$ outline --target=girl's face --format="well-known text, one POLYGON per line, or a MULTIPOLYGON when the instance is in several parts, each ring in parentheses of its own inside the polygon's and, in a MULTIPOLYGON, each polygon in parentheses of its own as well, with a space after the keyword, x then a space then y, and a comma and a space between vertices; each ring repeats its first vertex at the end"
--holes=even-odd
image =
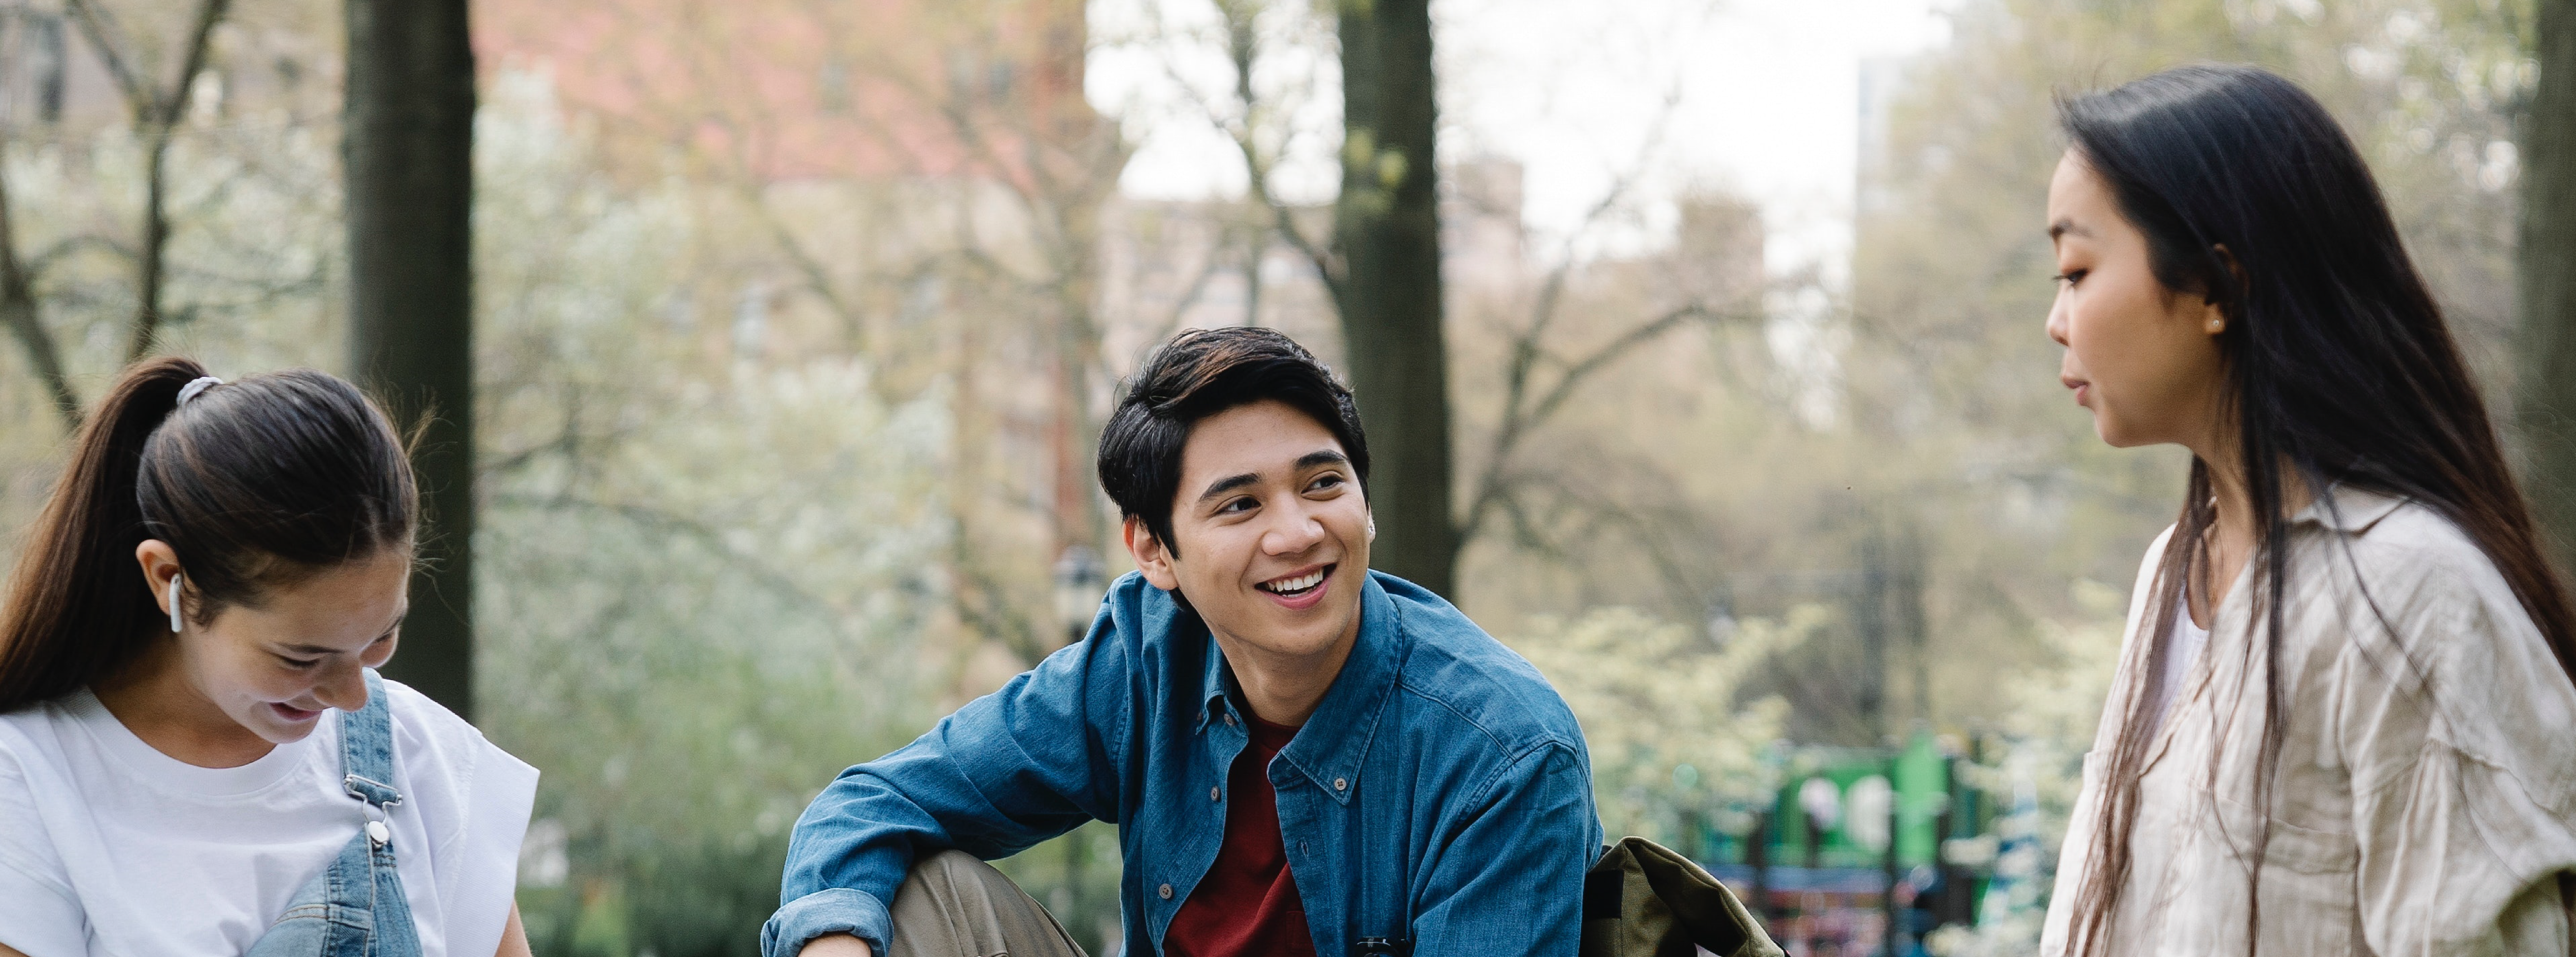
MULTIPOLYGON (((412 564, 407 555, 387 553, 338 565, 270 591, 257 606, 228 605, 207 622, 186 621, 178 636, 178 668, 186 685, 239 725, 273 744, 292 743, 311 733, 325 709, 359 710, 368 700, 362 669, 380 666, 395 653, 412 564)), ((151 549, 171 556, 167 545, 153 540, 143 545, 145 572, 167 614, 168 584, 175 562, 155 562, 151 549)))
POLYGON ((2146 236, 2123 216, 2107 183, 2072 149, 2059 163, 2048 192, 2048 228, 2060 272, 2058 293, 2046 322, 2047 335, 2065 348, 2060 381, 2075 393, 2075 401, 2093 413, 2099 437, 2115 448, 2167 443, 2186 445, 2208 458, 2224 411, 2225 367, 2217 339, 2227 320, 2219 308, 2199 294, 2169 290, 2152 273, 2146 236))

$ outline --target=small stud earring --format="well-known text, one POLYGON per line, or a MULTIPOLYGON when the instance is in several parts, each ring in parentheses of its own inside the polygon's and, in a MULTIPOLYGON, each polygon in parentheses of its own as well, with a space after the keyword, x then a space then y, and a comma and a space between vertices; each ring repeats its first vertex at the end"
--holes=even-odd
POLYGON ((181 576, 175 573, 168 586, 167 592, 170 620, 170 629, 175 634, 181 632, 183 623, 180 600, 181 590, 181 576))
POLYGON ((2207 328, 2212 333, 2222 332, 2225 324, 2223 319, 2214 318, 2208 321, 2207 328))

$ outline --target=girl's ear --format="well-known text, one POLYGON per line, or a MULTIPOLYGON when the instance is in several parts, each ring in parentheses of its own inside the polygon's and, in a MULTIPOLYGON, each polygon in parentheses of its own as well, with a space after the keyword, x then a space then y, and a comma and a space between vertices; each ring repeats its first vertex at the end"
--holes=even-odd
POLYGON ((149 591, 161 605, 161 614, 175 618, 176 614, 170 606, 172 602, 171 583, 178 578, 182 571, 174 550, 168 543, 157 539, 147 539, 137 546, 135 555, 149 591))
MULTIPOLYGON (((2215 244, 2212 248, 2213 252, 2225 265, 2235 286, 2235 295, 2227 297, 2230 301, 2240 300, 2247 287, 2247 274, 2243 266, 2229 248, 2224 244, 2215 244)), ((2222 314, 2215 296, 2203 296, 2213 315, 2222 314)), ((2222 315, 2221 324, 2225 323, 2222 315)))
POLYGON ((1177 574, 1171 564, 1171 555, 1160 540, 1145 526, 1140 517, 1128 516, 1122 524, 1122 539, 1137 567, 1150 584, 1167 592, 1176 592, 1178 587, 1177 574))

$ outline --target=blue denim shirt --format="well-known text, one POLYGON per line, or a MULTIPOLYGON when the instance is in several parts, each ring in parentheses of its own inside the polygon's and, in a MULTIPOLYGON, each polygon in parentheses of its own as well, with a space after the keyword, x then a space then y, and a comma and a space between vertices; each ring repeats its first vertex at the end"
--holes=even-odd
MULTIPOLYGON (((1288 859, 1319 955, 1345 954, 1363 937, 1411 940, 1415 957, 1577 953, 1583 873, 1601 848, 1587 753, 1572 712, 1536 670, 1432 592, 1375 571, 1363 587, 1361 628, 1353 651, 1317 709, 1268 768, 1288 859)), ((1204 622, 1133 572, 1114 583, 1087 638, 949 716, 909 746, 843 772, 809 807, 793 830, 779 908, 763 929, 764 954, 785 957, 821 934, 852 932, 885 953, 891 900, 917 855, 954 847, 987 859, 1008 856, 1095 818, 1121 824, 1121 903, 1128 954, 1161 954, 1165 928, 1213 863, 1224 835, 1227 770, 1247 741, 1244 700, 1204 622)))

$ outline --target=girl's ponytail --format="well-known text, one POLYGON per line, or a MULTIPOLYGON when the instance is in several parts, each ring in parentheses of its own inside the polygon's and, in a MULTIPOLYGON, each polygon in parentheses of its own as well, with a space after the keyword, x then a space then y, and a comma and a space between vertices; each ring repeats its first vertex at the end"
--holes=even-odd
POLYGON ((0 610, 0 713, 96 684, 114 673, 167 631, 166 617, 146 585, 134 553, 147 538, 169 542, 186 572, 187 617, 203 623, 229 605, 257 601, 263 591, 349 560, 389 553, 410 556, 416 522, 416 492, 405 449, 381 411, 347 381, 313 370, 288 370, 201 389, 180 409, 181 391, 207 373, 196 361, 166 357, 130 366, 88 418, 58 485, 31 530, 0 610))
POLYGON ((146 536, 136 488, 144 444, 176 408, 179 390, 206 373, 198 363, 177 357, 140 363, 121 376, 83 426, 53 494, 29 531, 0 613, 0 713, 72 691, 95 681, 145 647, 158 608, 139 570, 134 553, 146 536))

